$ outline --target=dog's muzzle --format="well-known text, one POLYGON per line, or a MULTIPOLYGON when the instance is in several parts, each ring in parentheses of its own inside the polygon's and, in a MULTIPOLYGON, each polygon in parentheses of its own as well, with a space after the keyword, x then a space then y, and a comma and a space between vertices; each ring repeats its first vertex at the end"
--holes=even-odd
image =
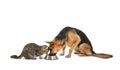
POLYGON ((52 53, 52 55, 50 52, 49 56, 56 56, 56 53, 52 53))

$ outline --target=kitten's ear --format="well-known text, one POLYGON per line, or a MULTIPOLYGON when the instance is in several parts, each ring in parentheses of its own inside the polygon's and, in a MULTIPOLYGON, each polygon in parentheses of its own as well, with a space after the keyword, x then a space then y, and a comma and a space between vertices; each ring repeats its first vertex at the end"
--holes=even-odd
POLYGON ((49 44, 53 44, 55 42, 51 41, 44 41, 49 44))

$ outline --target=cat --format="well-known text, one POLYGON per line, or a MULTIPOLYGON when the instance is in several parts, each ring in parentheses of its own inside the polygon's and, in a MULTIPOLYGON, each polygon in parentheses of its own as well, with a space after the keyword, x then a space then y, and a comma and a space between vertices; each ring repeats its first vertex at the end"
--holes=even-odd
POLYGON ((27 43, 29 44, 25 45, 23 49, 21 54, 19 56, 15 55, 12 55, 11 58, 19 59, 23 57, 26 59, 36 59, 36 58, 38 55, 40 59, 44 58, 41 56, 44 54, 48 55, 48 50, 49 52, 48 47, 49 46, 45 45, 40 46, 34 43, 27 43))

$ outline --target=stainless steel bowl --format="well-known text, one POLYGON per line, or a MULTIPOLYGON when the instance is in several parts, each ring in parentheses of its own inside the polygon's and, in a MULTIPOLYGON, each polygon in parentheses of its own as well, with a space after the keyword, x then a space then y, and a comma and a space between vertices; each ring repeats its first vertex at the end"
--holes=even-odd
POLYGON ((46 55, 44 59, 49 60, 57 60, 58 58, 55 54, 55 56, 46 55))

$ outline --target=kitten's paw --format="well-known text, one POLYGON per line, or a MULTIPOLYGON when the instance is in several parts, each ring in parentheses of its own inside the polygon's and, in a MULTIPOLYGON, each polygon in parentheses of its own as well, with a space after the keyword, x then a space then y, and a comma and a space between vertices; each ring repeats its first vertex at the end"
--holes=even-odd
POLYGON ((39 59, 43 59, 43 57, 39 57, 39 59))

